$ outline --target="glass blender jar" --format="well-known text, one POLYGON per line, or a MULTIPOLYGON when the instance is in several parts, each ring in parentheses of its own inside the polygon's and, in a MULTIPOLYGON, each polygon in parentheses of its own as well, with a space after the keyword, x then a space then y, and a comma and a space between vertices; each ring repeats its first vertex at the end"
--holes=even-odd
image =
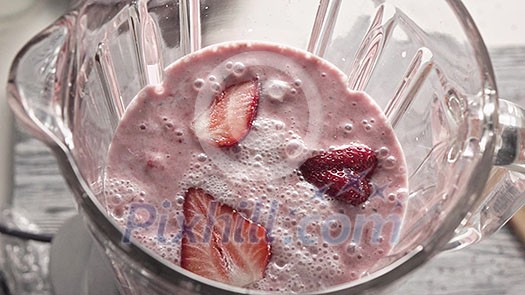
POLYGON ((89 0, 73 2, 70 11, 27 44, 14 61, 9 80, 9 102, 17 117, 33 135, 49 145, 56 155, 64 176, 75 193, 79 209, 89 229, 112 263, 123 294, 162 294, 172 292, 187 294, 254 293, 260 292, 226 285, 200 277, 166 261, 139 244, 122 242, 124 231, 111 220, 96 197, 102 193, 107 152, 119 119, 136 93, 145 86, 162 80, 165 66, 203 47, 227 41, 246 40, 268 41, 306 50, 332 63, 348 76, 348 88, 368 92, 383 109, 406 153, 410 189, 407 207, 411 222, 405 222, 397 244, 369 275, 361 279, 318 292, 325 294, 344 294, 387 291, 390 284, 439 252, 466 246, 496 231, 524 203, 523 156, 521 151, 523 111, 511 102, 499 99, 488 54, 475 26, 461 2, 449 0, 430 4, 412 1, 332 0, 310 1, 161 1, 89 0))

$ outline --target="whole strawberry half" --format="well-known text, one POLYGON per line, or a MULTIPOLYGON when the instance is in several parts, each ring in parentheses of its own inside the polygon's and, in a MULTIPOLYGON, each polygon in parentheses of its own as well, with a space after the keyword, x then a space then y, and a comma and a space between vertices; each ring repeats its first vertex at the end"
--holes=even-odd
POLYGON ((195 133, 199 139, 207 141, 219 147, 229 147, 235 145, 245 137, 252 128, 252 123, 256 115, 257 111, 260 94, 260 84, 257 80, 253 80, 233 85, 214 97, 210 108, 195 119, 193 126, 195 133))
POLYGON ((228 206, 219 203, 210 195, 198 188, 190 188, 186 193, 183 208, 185 226, 181 249, 181 267, 207 278, 235 286, 245 286, 262 278, 271 255, 271 247, 268 242, 266 229, 250 221, 228 206))
POLYGON ((342 149, 323 152, 306 160, 299 168, 305 180, 309 182, 328 195, 335 198, 349 203, 353 205, 358 205, 368 200, 371 193, 371 188, 370 179, 377 165, 377 159, 375 154, 369 147, 362 145, 352 145, 342 149))

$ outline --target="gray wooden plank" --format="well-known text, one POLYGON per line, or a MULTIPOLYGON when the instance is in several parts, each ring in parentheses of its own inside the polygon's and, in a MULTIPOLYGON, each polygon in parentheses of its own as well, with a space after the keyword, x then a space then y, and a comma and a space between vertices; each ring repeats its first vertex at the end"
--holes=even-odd
POLYGON ((506 227, 499 232, 476 245, 457 251, 440 254, 425 265, 418 269, 407 278, 403 286, 396 290, 395 294, 430 294, 434 295, 473 294, 485 295, 494 294, 524 294, 525 284, 525 249, 506 227))

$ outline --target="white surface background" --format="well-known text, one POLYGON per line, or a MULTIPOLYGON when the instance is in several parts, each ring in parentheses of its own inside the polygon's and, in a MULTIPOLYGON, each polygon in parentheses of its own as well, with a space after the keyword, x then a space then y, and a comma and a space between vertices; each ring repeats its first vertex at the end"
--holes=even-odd
POLYGON ((525 45, 525 1, 517 0, 464 0, 463 2, 470 12, 478 27, 484 40, 488 47, 496 47, 520 45, 525 45))

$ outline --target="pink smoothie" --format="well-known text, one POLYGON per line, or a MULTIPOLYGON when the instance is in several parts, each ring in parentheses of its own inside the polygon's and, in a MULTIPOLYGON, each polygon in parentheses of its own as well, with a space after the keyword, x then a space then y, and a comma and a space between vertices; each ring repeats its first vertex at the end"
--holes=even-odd
POLYGON ((247 218, 265 227, 270 234, 272 254, 263 279, 245 287, 254 289, 293 292, 314 291, 357 279, 367 274, 381 258, 388 254, 394 244, 401 226, 408 189, 405 160, 398 142, 384 115, 372 99, 365 94, 347 89, 345 75, 324 60, 305 52, 272 44, 239 42, 209 47, 178 60, 167 68, 162 84, 144 88, 129 106, 116 131, 108 156, 104 203, 111 217, 123 226, 130 236, 175 264, 180 264, 180 240, 183 221, 182 207, 185 192, 191 187, 200 187, 221 202, 235 209, 247 218), (350 144, 365 144, 377 153, 378 165, 371 179, 373 190, 368 201, 359 207, 326 196, 300 176, 297 167, 316 152, 342 148, 350 144), (239 81, 257 79, 262 84, 258 110, 251 131, 238 145, 228 148, 219 148, 198 140, 192 128, 193 120, 208 107, 214 94, 239 81))

